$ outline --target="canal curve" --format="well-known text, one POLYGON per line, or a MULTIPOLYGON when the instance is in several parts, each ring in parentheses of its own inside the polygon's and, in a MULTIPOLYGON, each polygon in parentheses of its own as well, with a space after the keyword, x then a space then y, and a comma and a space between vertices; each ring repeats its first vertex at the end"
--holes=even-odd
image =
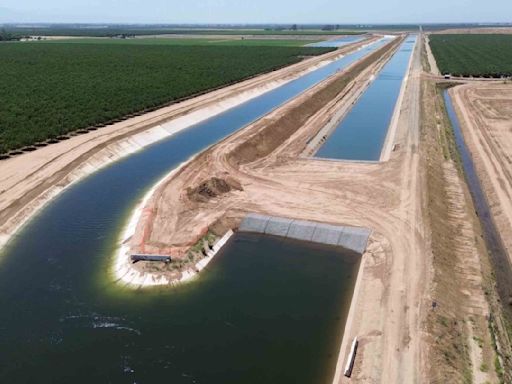
MULTIPOLYGON (((217 337, 221 329, 237 328, 237 323, 224 318, 229 314, 237 320, 243 299, 234 287, 244 281, 256 283, 249 274, 242 277, 230 287, 207 286, 211 278, 220 284, 227 275, 220 262, 216 262, 196 283, 173 289, 166 288, 135 292, 115 284, 109 274, 121 229, 137 202, 147 190, 172 169, 207 147, 264 115, 328 77, 381 47, 390 40, 383 39, 228 111, 191 127, 112 164, 71 186, 35 215, 7 244, 0 254, 0 382, 75 383, 103 382, 122 383, 152 383, 170 380, 174 383, 230 383, 243 376, 228 359, 234 357, 229 338, 209 343, 209 321, 220 316, 223 322, 212 337, 217 337), (197 379, 202 367, 207 366, 216 375, 215 380, 197 379), (218 304, 224 309, 217 312, 218 304)), ((310 266, 311 277, 306 280, 290 276, 290 286, 296 293, 305 287, 299 281, 315 281, 316 286, 310 283, 311 293, 295 303, 297 310, 296 321, 307 318, 306 326, 295 331, 296 342, 269 345, 272 356, 284 356, 270 367, 267 375, 296 371, 296 362, 286 356, 311 348, 318 350, 318 359, 312 358, 310 370, 304 378, 321 377, 328 358, 322 349, 326 345, 311 343, 316 340, 337 344, 340 340, 329 338, 330 332, 340 326, 339 307, 318 297, 338 297, 335 292, 348 291, 339 286, 340 277, 329 278, 330 270, 348 274, 344 280, 348 281, 352 273, 330 257, 327 249, 328 268, 310 266), (319 308, 314 312, 321 315, 308 318, 300 303, 312 303, 325 303, 325 313, 319 308)), ((286 268, 272 268, 279 258, 275 258, 261 266, 277 287, 286 268)), ((266 331, 268 340, 279 340, 279 334, 269 326, 266 331)), ((268 294, 259 282, 253 294, 261 298, 268 294)), ((265 314, 257 313, 255 318, 247 318, 248 322, 265 320, 265 314)), ((248 331, 238 330, 238 336, 258 337, 248 331)), ((240 273, 250 273, 239 264, 240 273)), ((285 319, 284 325, 295 319, 285 319)))

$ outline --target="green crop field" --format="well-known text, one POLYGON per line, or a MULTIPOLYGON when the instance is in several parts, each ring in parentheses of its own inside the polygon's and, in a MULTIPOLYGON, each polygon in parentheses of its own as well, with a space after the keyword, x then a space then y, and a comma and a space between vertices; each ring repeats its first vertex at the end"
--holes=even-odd
POLYGON ((177 35, 261 35, 263 36, 268 35, 357 35, 366 33, 366 30, 343 30, 299 29, 295 30, 287 29, 256 29, 237 28, 233 29, 217 28, 210 29, 198 28, 169 28, 145 27, 136 28, 111 25, 103 28, 96 28, 90 25, 86 28, 57 26, 39 27, 30 28, 24 27, 4 26, 5 30, 11 33, 22 35, 61 36, 89 36, 104 37, 120 35, 177 35))
POLYGON ((156 107, 265 72, 300 61, 304 56, 325 53, 331 49, 291 47, 197 46, 164 46, 144 45, 1 43, 0 51, 0 153, 48 139, 82 128, 111 121, 127 115, 156 107))
POLYGON ((266 39, 262 38, 254 39, 240 39, 226 38, 222 39, 202 38, 185 38, 146 37, 142 38, 117 39, 113 38, 78 38, 58 40, 43 40, 37 43, 54 44, 70 43, 78 44, 111 44, 134 45, 171 45, 175 46, 180 45, 188 46, 193 45, 237 46, 286 46, 299 47, 321 41, 317 39, 310 40, 296 39, 266 39))
POLYGON ((491 77, 512 76, 512 35, 470 34, 460 35, 454 34, 452 35, 430 35, 430 41, 431 47, 440 71, 444 74, 451 74, 455 76, 468 76, 491 77))

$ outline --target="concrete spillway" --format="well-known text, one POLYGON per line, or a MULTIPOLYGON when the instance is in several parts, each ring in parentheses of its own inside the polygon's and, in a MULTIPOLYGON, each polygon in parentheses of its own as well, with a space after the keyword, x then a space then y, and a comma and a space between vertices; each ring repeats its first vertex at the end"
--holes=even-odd
POLYGON ((371 230, 366 228, 341 226, 277 217, 255 214, 248 214, 239 226, 239 231, 265 234, 324 244, 338 246, 363 254, 366 249, 371 230))

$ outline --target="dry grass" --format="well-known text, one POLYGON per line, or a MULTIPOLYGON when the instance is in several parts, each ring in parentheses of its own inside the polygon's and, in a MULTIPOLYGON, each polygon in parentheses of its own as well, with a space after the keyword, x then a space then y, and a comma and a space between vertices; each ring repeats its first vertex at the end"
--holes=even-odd
POLYGON ((432 246, 434 273, 434 288, 433 297, 436 303, 436 308, 431 311, 428 318, 428 329, 431 340, 430 378, 432 383, 471 383, 471 375, 467 345, 467 332, 463 316, 461 316, 460 283, 454 276, 458 262, 453 256, 455 252, 453 238, 454 227, 448 216, 449 208, 449 201, 445 184, 443 165, 450 157, 452 138, 447 135, 448 131, 444 117, 444 112, 436 86, 430 82, 424 81, 422 85, 422 138, 427 161, 428 217, 432 231, 432 246))

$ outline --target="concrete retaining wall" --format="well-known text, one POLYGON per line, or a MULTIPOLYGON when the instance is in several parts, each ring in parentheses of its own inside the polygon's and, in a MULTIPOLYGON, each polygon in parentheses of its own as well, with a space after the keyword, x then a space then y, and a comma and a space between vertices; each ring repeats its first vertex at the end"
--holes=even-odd
POLYGON ((325 244, 339 246, 363 254, 366 249, 371 230, 366 228, 340 226, 276 217, 257 214, 248 214, 241 223, 239 231, 261 233, 272 235, 325 244))

